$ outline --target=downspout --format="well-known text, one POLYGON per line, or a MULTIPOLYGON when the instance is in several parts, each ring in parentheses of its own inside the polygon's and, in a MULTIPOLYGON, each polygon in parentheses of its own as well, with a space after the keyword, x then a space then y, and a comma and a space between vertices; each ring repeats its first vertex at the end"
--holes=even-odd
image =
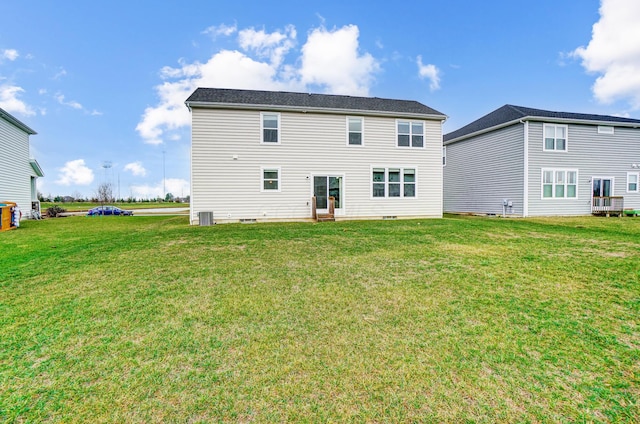
POLYGON ((528 196, 529 180, 529 156, 528 152, 529 136, 529 121, 524 120, 520 120, 521 123, 524 124, 524 129, 523 146, 524 144, 523 160, 524 164, 523 169, 524 174, 523 177, 523 205, 522 216, 527 218, 528 214, 528 208, 529 200, 528 196))
POLYGON ((190 115, 191 124, 190 135, 189 163, 190 181, 190 190, 189 213, 189 225, 194 225, 194 207, 193 184, 193 156, 192 152, 193 146, 193 111, 189 102, 184 102, 189 111, 190 115))

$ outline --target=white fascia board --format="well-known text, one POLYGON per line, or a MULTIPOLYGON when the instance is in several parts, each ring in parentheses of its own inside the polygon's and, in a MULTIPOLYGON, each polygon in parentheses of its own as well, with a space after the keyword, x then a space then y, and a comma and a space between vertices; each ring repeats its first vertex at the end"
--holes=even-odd
POLYGON ((19 120, 7 112, 0 108, 0 116, 9 122, 30 135, 34 135, 37 134, 35 131, 19 120))
POLYGON ((447 115, 433 114, 427 114, 387 111, 377 111, 361 109, 322 108, 314 107, 288 106, 284 105, 252 104, 247 104, 200 102, 185 102, 186 106, 191 110, 193 107, 213 109, 252 110, 262 110, 285 111, 302 113, 306 113, 310 112, 315 113, 377 116, 400 118, 422 119, 443 121, 447 119, 447 115))
POLYGON ((591 125, 604 125, 608 126, 619 127, 640 128, 640 122, 622 122, 602 120, 574 119, 562 118, 540 117, 528 117, 521 119, 532 121, 550 123, 572 124, 591 125))

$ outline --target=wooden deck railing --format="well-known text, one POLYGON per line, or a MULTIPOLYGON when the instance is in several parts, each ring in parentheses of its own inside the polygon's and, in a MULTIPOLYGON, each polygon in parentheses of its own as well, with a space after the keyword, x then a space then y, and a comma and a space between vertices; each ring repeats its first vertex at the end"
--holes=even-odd
POLYGON ((317 200, 316 196, 312 196, 312 219, 319 221, 335 221, 335 196, 329 196, 328 201, 328 213, 324 213, 320 214, 317 213, 317 200))
POLYGON ((621 215, 624 209, 624 198, 621 196, 605 196, 601 197, 592 197, 592 214, 597 215, 606 215, 608 216, 612 214, 616 215, 621 215))

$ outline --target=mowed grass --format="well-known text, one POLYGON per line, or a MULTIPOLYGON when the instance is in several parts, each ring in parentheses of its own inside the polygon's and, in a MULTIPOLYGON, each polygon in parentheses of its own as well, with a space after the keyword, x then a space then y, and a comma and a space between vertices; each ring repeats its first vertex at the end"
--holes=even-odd
POLYGON ((138 217, 93 219, 78 217, 24 222, 20 229, 0 234, 0 422, 639 422, 640 410, 640 218, 495 219, 460 217, 431 220, 188 226, 186 217, 138 217))

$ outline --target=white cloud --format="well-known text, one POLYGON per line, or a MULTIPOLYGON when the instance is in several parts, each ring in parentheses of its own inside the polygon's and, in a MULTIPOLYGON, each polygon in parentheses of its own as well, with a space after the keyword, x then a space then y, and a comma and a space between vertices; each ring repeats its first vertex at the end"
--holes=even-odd
POLYGON ((592 32, 592 37, 587 47, 581 46, 574 50, 571 54, 575 57, 582 59, 582 65, 588 72, 599 74, 592 88, 595 97, 599 102, 610 103, 617 100, 628 100, 633 109, 640 109, 640 42, 640 24, 640 2, 636 0, 602 0, 600 8, 600 20, 593 25, 592 32))
POLYGON ((4 85, 0 85, 0 107, 10 113, 16 113, 28 116, 36 114, 32 107, 28 105, 22 100, 18 98, 21 93, 25 91, 22 87, 6 84, 4 85))
POLYGON ((1 52, 0 57, 1 58, 7 59, 11 61, 15 61, 19 56, 19 54, 17 50, 13 49, 6 49, 1 52))
POLYGON ((63 68, 60 68, 60 69, 53 77, 54 80, 58 80, 63 77, 67 75, 67 71, 63 68))
POLYGON ((222 24, 217 26, 210 26, 201 33, 211 36, 215 40, 219 35, 227 36, 231 35, 237 31, 237 25, 235 24, 231 26, 226 25, 222 24))
POLYGON ((147 171, 145 169, 140 161, 136 161, 125 165, 124 169, 125 171, 129 171, 135 176, 145 176, 147 171))
POLYGON ((430 81, 429 86, 431 91, 438 90, 440 87, 440 71, 435 65, 431 64, 423 64, 421 56, 417 56, 418 73, 421 79, 427 79, 430 81))
POLYGON ((54 97, 61 105, 70 107, 77 110, 80 110, 87 114, 94 116, 98 116, 102 115, 102 112, 95 110, 90 111, 85 108, 82 104, 74 100, 70 101, 66 101, 63 94, 58 93, 54 97))
POLYGON ((166 179, 163 184, 162 179, 157 185, 132 185, 131 190, 132 196, 136 198, 150 198, 163 197, 167 193, 171 193, 175 197, 180 197, 190 195, 190 187, 189 182, 183 179, 166 179), (166 193, 162 192, 166 189, 166 193))
POLYGON ((367 96, 369 93, 369 88, 373 81, 373 76, 379 69, 379 64, 371 54, 359 54, 359 28, 354 25, 348 25, 336 30, 331 31, 322 27, 314 29, 308 36, 307 41, 302 49, 301 67, 299 71, 302 83, 306 85, 323 85, 325 93, 367 96))
POLYGON ((56 181, 57 184, 68 186, 71 185, 88 185, 92 183, 94 179, 94 174, 92 170, 85 165, 85 161, 82 159, 76 159, 78 160, 68 161, 60 170, 59 177, 56 181))
POLYGON ((254 51, 260 58, 269 58, 272 65, 277 66, 281 64, 284 57, 295 44, 297 34, 294 26, 290 25, 285 28, 284 32, 277 32, 267 33, 263 30, 257 31, 253 28, 241 30, 238 37, 240 46, 244 51, 254 51))
POLYGON ((301 91, 321 91, 334 94, 367 95, 375 73, 379 70, 379 63, 369 53, 360 54, 358 40, 359 32, 357 26, 351 25, 329 31, 323 27, 310 32, 306 42, 290 64, 284 58, 295 49, 297 33, 294 26, 287 26, 284 30, 268 33, 263 30, 245 29, 239 31, 238 44, 240 50, 221 50, 204 63, 179 61, 179 67, 164 67, 159 71, 163 82, 155 87, 159 100, 157 104, 146 108, 136 129, 145 142, 151 144, 161 144, 165 138, 174 139, 176 130, 190 125, 190 115, 184 103, 188 96, 198 87, 301 91), (309 90, 309 85, 315 89, 309 90))
POLYGON ((54 96, 57 101, 62 105, 68 106, 74 109, 82 110, 84 108, 83 107, 79 102, 75 101, 65 101, 65 96, 61 94, 58 94, 54 96))

